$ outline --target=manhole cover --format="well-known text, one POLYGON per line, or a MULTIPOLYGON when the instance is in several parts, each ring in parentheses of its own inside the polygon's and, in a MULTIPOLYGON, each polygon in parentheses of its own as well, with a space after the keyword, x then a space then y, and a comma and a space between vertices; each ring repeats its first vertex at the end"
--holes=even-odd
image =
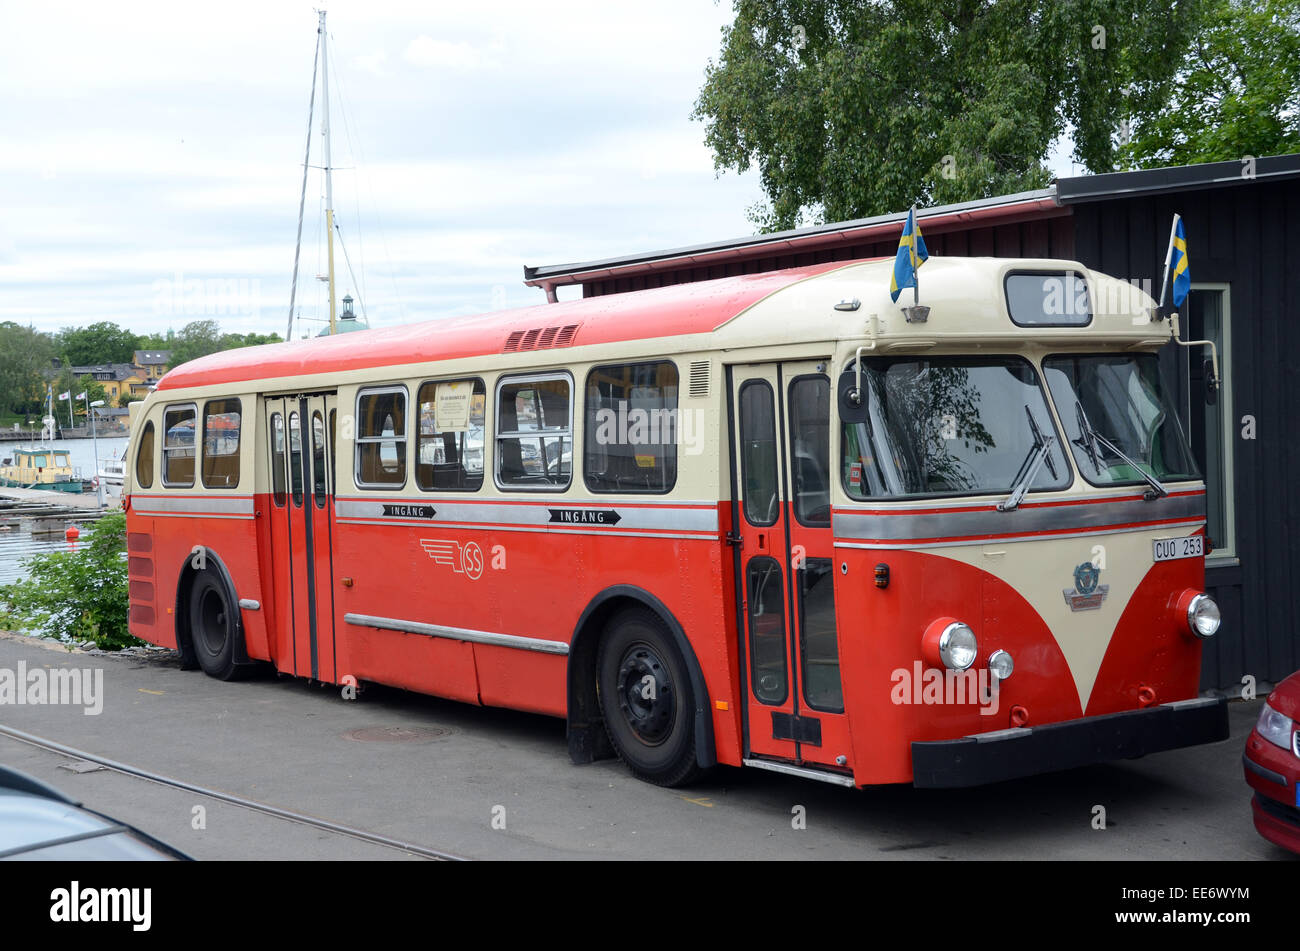
POLYGON ((426 727, 377 726, 354 729, 344 732, 341 737, 351 740, 366 742, 427 742, 449 735, 452 731, 446 728, 426 727))

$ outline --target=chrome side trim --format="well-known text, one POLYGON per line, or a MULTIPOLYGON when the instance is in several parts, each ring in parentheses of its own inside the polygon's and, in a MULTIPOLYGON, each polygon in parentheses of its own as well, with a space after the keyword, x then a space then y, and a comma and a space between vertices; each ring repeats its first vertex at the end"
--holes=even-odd
MULTIPOLYGON (((338 499, 335 504, 338 520, 378 520, 386 524, 423 524, 456 523, 487 528, 505 525, 533 527, 547 531, 577 530, 599 534, 601 527, 594 525, 551 521, 550 508, 588 512, 617 511, 619 520, 616 524, 619 530, 675 530, 681 532, 718 532, 718 507, 657 506, 650 508, 629 504, 620 505, 616 499, 606 502, 583 502, 549 501, 537 505, 470 503, 437 499, 403 499, 374 500, 338 499), (432 507, 436 513, 432 519, 418 518, 385 517, 384 507, 398 503, 432 507)), ((611 533, 612 523, 603 533, 611 533)))
POLYGON ((233 498, 214 495, 165 497, 132 495, 131 500, 132 510, 141 515, 216 515, 252 517, 254 510, 254 502, 252 498, 233 498))
POLYGON ((398 619, 349 613, 344 616, 345 622, 355 625, 423 635, 433 637, 561 655, 567 655, 570 647, 567 643, 523 636, 471 630, 398 619))
POLYGON ((260 604, 258 601, 251 599, 240 599, 238 603, 240 608, 250 610, 260 610, 260 604))
POLYGON ((852 777, 820 770, 757 759, 747 758, 742 760, 743 765, 767 770, 778 773, 821 781, 850 788, 856 787, 852 777))
POLYGON ((1169 496, 1149 502, 1142 500, 1102 503, 1037 505, 1025 504, 1012 511, 998 511, 988 504, 984 510, 948 511, 920 514, 883 512, 857 513, 836 510, 833 515, 835 537, 879 541, 904 541, 923 542, 929 539, 947 541, 963 538, 997 536, 1024 533, 1105 530, 1135 523, 1199 520, 1205 519, 1205 498, 1201 494, 1181 496, 1169 496))

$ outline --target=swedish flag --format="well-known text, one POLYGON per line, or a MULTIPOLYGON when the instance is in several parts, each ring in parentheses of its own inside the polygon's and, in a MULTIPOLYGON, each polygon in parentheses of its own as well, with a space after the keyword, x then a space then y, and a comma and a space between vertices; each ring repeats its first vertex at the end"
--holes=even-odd
POLYGON ((915 219, 915 206, 909 212, 903 231, 896 256, 890 291, 892 300, 896 302, 902 290, 907 287, 918 287, 916 270, 929 256, 921 233, 915 219))
POLYGON ((1180 307, 1190 291, 1190 277, 1184 229, 1182 219, 1179 215, 1176 220, 1172 242, 1172 255, 1171 259, 1172 273, 1172 290, 1174 308, 1180 307))

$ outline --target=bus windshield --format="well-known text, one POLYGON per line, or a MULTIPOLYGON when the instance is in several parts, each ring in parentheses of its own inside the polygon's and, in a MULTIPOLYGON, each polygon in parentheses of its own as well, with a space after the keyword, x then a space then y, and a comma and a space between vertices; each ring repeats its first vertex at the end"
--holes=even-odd
POLYGON ((842 450, 842 481, 849 496, 856 499, 908 496, 1008 493, 1034 471, 1028 490, 1067 488, 1072 479, 1037 375, 1030 362, 1018 357, 903 357, 864 359, 862 378, 867 407, 866 423, 844 423, 842 450))
POLYGON ((1147 481, 1146 476, 1162 481, 1187 481, 1201 478, 1176 414, 1162 386, 1155 353, 1059 355, 1044 359, 1044 374, 1081 474, 1093 485, 1135 484, 1147 481))

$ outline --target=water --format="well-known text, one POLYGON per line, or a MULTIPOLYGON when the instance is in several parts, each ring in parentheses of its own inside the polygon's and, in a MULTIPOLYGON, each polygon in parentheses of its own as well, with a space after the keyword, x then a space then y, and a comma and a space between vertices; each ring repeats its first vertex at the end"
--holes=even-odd
MULTIPOLYGON (((7 531, 0 531, 0 584, 7 584, 26 576, 21 562, 33 555, 48 552, 73 550, 73 544, 66 541, 61 530, 54 534, 32 535, 32 520, 24 519, 21 524, 7 531)), ((91 439, 57 440, 50 444, 37 443, 68 451, 73 469, 80 468, 81 478, 90 479, 96 473, 94 445, 91 439)), ((99 458, 107 461, 124 452, 127 444, 126 437, 98 439, 99 458)), ((16 446, 26 447, 29 443, 0 443, 0 457, 16 446)), ((70 515, 67 521, 78 524, 84 534, 93 520, 78 521, 70 515)), ((106 490, 106 500, 111 505, 114 497, 106 490)), ((4 489, 0 486, 0 496, 4 496, 4 489)), ((0 520, 6 517, 0 509, 0 520)))

